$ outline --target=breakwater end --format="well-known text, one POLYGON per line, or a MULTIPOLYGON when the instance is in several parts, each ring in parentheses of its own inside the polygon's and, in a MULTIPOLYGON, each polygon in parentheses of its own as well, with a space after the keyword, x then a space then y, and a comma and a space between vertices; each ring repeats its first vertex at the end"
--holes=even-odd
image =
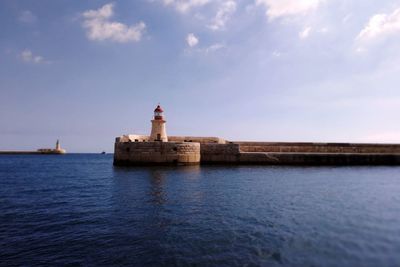
POLYGON ((229 141, 216 137, 168 136, 166 132, 166 123, 162 107, 158 106, 154 111, 150 136, 129 134, 116 137, 114 152, 114 165, 146 165, 175 164, 179 165, 202 164, 249 164, 272 165, 388 165, 400 165, 400 144, 377 144, 355 143, 322 143, 300 142, 259 142, 229 141))
POLYGON ((36 155, 41 154, 39 155, 48 154, 66 154, 66 150, 61 148, 61 146, 59 140, 57 140, 56 145, 54 149, 50 148, 42 148, 35 151, 0 151, 0 154, 17 155, 36 155))

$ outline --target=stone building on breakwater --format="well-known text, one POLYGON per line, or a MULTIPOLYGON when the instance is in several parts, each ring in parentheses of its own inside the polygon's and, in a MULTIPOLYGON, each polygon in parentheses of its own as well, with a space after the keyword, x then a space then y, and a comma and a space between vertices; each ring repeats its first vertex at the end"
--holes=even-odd
POLYGON ((195 164, 253 164, 276 165, 400 165, 400 144, 367 144, 345 143, 267 142, 257 142, 229 141, 216 137, 168 136, 166 130, 166 122, 162 109, 159 104, 154 111, 154 117, 152 122, 151 136, 130 134, 117 137, 115 142, 114 165, 137 165, 170 164, 186 165, 195 164))

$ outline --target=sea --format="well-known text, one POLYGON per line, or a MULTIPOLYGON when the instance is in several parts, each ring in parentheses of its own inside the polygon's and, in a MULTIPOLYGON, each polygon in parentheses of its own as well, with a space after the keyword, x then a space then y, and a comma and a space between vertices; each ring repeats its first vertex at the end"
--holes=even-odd
POLYGON ((267 166, 213 166, 113 167, 113 155, 87 154, 68 154, 64 155, 0 155, 0 266, 341 266, 400 266, 400 167, 299 167, 267 166))

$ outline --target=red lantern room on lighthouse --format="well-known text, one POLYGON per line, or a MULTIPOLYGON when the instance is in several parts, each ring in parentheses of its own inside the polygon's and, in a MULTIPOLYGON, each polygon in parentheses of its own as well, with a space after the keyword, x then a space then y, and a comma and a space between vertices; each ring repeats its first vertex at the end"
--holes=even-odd
POLYGON ((159 104, 154 111, 154 119, 157 120, 163 120, 163 110, 160 106, 159 104))

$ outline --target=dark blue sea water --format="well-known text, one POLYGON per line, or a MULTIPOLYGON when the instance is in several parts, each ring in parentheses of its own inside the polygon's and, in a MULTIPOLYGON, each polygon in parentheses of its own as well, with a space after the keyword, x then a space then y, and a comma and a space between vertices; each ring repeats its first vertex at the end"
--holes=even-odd
POLYGON ((121 168, 112 167, 112 155, 71 155, 62 156, 14 155, 0 155, 0 266, 30 266, 39 265, 62 266, 116 266, 120 265, 139 266, 400 266, 400 167, 319 167, 307 168, 252 166, 152 167, 121 168))

